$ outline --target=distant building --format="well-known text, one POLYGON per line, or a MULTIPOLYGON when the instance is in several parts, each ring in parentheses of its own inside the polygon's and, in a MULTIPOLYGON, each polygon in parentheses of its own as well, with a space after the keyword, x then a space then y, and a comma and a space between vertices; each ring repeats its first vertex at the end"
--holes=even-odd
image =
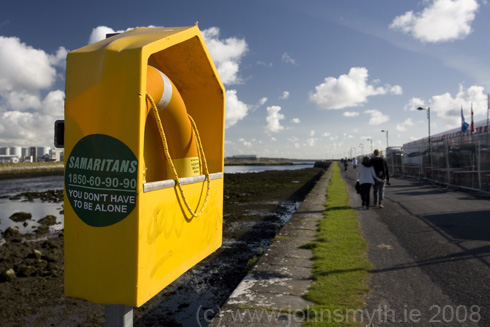
POLYGON ((56 161, 64 161, 64 149, 59 147, 59 149, 48 147, 31 147, 9 146, 0 147, 0 163, 8 162, 6 163, 29 162, 56 161))
POLYGON ((50 150, 50 155, 49 160, 52 161, 64 161, 64 153, 63 149, 58 149, 54 148, 50 150))
POLYGON ((31 147, 30 146, 28 155, 25 157, 30 157, 31 159, 31 161, 26 161, 29 162, 37 162, 38 155, 37 152, 37 147, 31 147))
POLYGON ((21 153, 21 157, 23 158, 29 156, 30 156, 30 148, 28 147, 23 147, 21 153))
POLYGON ((50 152, 51 148, 49 147, 37 147, 37 161, 40 162, 45 161, 49 161, 50 157, 50 152))
POLYGON ((21 157, 21 148, 19 147, 4 147, 0 148, 0 163, 16 163, 20 161, 21 157))
POLYGON ((19 157, 14 155, 0 155, 0 163, 18 163, 19 161, 19 157))
POLYGON ((10 153, 9 154, 13 156, 16 156, 20 158, 22 157, 22 148, 18 146, 13 146, 9 148, 10 153))

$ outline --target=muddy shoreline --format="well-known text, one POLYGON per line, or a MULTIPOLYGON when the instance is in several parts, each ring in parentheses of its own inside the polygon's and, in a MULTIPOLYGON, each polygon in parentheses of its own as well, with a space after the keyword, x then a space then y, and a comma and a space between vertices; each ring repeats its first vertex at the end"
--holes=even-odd
MULTIPOLYGON (((204 315, 207 310, 222 305, 247 272, 264 252, 276 234, 293 213, 323 173, 324 169, 310 168, 300 170, 278 171, 269 171, 246 174, 225 174, 223 247, 187 272, 152 299, 139 308, 134 308, 134 326, 198 326, 207 324, 204 315)), ((35 241, 12 237, 7 237, 8 241, 0 249, 0 313, 0 326, 104 326, 104 306, 77 299, 65 297, 63 291, 63 233, 59 232, 46 239, 35 241)))

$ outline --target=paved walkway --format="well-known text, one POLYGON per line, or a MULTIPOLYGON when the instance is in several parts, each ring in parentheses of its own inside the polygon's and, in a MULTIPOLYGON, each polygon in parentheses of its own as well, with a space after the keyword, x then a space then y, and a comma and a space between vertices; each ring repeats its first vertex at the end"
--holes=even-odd
MULTIPOLYGON (((358 211, 362 232, 369 245, 369 258, 373 265, 370 282, 371 291, 366 301, 366 306, 362 313, 363 322, 369 327, 392 326, 490 326, 490 203, 489 198, 408 179, 392 179, 391 185, 386 188, 385 208, 362 209, 359 196, 354 189, 355 172, 351 168, 347 174, 341 173, 348 185, 352 207, 358 211)), ((318 223, 323 217, 326 190, 331 173, 330 169, 321 179, 254 268, 241 283, 211 323, 211 327, 226 326, 301 326, 305 318, 300 314, 304 308, 313 304, 302 298, 311 284, 312 251, 299 247, 314 240, 318 223)))
POLYGON ((311 270, 313 263, 311 250, 301 248, 301 246, 315 240, 318 222, 323 218, 323 213, 325 209, 326 191, 332 170, 333 166, 323 175, 290 220, 281 230, 267 251, 248 275, 242 281, 221 309, 220 314, 215 317, 209 326, 215 327, 234 326, 238 327, 271 326, 301 326, 305 318, 293 313, 299 313, 306 307, 313 304, 302 297, 313 282, 311 278, 311 270))
POLYGON ((370 281, 371 291, 367 301, 366 314, 364 318, 372 317, 370 326, 434 326, 490 326, 490 202, 488 198, 411 179, 392 178, 391 185, 386 187, 386 196, 383 209, 378 208, 362 209, 359 195, 354 190, 354 172, 350 171, 346 179, 349 189, 352 207, 358 210, 362 233, 369 245, 369 259, 374 265, 370 281))

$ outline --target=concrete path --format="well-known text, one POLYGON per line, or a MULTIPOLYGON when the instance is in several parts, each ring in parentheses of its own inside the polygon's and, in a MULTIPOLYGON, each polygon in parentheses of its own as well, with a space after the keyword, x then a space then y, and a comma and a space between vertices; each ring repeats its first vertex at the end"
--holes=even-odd
POLYGON ((312 251, 308 249, 302 249, 301 246, 315 240, 318 222, 323 218, 323 213, 325 209, 326 191, 332 170, 332 165, 329 170, 324 174, 289 221, 281 230, 267 251, 260 259, 257 264, 238 286, 209 326, 216 327, 233 326, 237 327, 272 326, 301 326, 305 318, 301 313, 304 308, 313 304, 302 297, 311 285, 312 251))
POLYGON ((367 210, 362 209, 359 195, 354 190, 354 172, 350 171, 346 179, 349 186, 351 204, 359 213, 362 232, 369 245, 369 258, 374 264, 370 282, 371 292, 367 302, 366 312, 372 317, 371 326, 490 326, 490 200, 464 192, 457 191, 420 181, 392 178, 391 185, 386 187, 386 198, 384 202, 384 209, 374 208, 367 210))
MULTIPOLYGON (((355 172, 350 168, 347 174, 341 173, 347 183, 352 207, 358 211, 362 232, 369 245, 369 257, 374 267, 371 273, 370 285, 371 291, 366 300, 366 306, 357 317, 363 320, 363 325, 371 327, 390 326, 490 326, 490 198, 449 189, 419 181, 392 178, 391 185, 386 188, 385 208, 362 209, 359 195, 354 190, 355 172)), ((319 182, 251 272, 244 279, 209 326, 300 326, 307 319, 300 311, 311 304, 303 298, 311 283, 312 251, 298 247, 314 240, 318 223, 323 217, 326 190, 332 171, 328 171, 319 182)))

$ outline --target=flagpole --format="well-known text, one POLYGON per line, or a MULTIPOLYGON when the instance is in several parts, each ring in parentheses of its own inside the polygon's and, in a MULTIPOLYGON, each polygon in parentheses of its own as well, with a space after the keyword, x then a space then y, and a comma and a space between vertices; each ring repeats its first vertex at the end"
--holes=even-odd
POLYGON ((487 116, 486 133, 486 145, 488 149, 489 143, 489 120, 490 102, 490 93, 487 93, 487 116))
MULTIPOLYGON (((473 105, 471 102, 471 119, 470 134, 471 136, 474 132, 475 134, 474 120, 473 115, 474 117, 473 109, 473 105)), ((471 140, 473 139, 472 137, 471 140)))

